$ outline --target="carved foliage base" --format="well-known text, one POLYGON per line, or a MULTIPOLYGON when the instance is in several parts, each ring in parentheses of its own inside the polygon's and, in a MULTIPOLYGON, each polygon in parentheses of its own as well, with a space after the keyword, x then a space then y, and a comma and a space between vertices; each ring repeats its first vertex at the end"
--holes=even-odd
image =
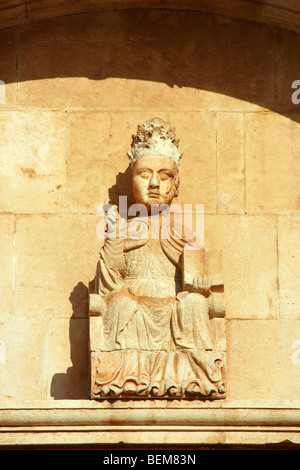
POLYGON ((117 350, 105 352, 98 351, 91 354, 91 398, 97 399, 114 398, 198 398, 214 399, 225 398, 225 353, 218 353, 214 351, 196 350, 180 351, 176 350, 168 351, 155 351, 117 350))

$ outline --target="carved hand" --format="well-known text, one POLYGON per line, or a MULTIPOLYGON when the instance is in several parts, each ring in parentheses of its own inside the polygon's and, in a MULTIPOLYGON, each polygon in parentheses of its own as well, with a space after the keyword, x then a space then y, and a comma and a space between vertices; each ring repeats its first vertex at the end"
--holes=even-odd
POLYGON ((107 214, 105 218, 105 221, 107 225, 106 233, 109 238, 121 238, 126 234, 127 226, 125 220, 121 218, 118 212, 116 204, 107 211, 107 214))
POLYGON ((201 276, 193 279, 193 289, 202 294, 206 294, 210 292, 209 291, 211 287, 211 282, 208 276, 201 276))

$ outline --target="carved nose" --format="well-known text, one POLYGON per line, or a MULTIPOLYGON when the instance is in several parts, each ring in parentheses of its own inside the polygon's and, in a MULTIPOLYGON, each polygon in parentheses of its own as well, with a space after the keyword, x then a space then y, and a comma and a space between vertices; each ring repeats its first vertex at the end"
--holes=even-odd
POLYGON ((153 172, 153 173, 149 182, 149 187, 151 188, 155 188, 159 187, 159 181, 158 176, 156 172, 153 172))

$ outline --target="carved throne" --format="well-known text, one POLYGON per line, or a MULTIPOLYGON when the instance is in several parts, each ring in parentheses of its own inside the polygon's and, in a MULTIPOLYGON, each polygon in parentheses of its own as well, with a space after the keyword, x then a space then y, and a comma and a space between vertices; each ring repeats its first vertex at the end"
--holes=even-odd
MULTIPOLYGON (((185 248, 182 255, 182 291, 186 291, 193 292, 193 279, 205 276, 209 278, 211 282, 211 287, 207 296, 210 331, 214 350, 220 359, 218 362, 218 377, 215 379, 218 383, 217 392, 210 393, 208 396, 199 394, 194 397, 199 399, 216 399, 225 398, 226 394, 226 347, 225 324, 225 300, 222 263, 222 251, 218 249, 204 249, 196 252, 185 248)), ((104 353, 104 337, 102 317, 103 301, 101 294, 95 291, 95 283, 92 283, 89 295, 89 346, 90 352, 90 397, 93 399, 113 398, 101 395, 97 386, 97 377, 99 364, 101 363, 101 358, 104 353)), ((130 390, 119 395, 118 398, 154 398, 150 396, 132 394, 130 390)), ((185 395, 177 398, 194 398, 185 395)), ((171 398, 167 396, 161 396, 158 398, 171 398)))

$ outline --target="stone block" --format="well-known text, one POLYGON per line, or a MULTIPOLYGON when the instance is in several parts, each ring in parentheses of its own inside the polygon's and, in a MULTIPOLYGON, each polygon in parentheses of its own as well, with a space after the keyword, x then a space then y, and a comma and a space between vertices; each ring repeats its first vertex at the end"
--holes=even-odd
POLYGON ((208 248, 220 248, 223 253, 223 267, 226 304, 226 317, 243 319, 250 318, 276 318, 279 314, 279 303, 277 281, 277 226, 276 217, 270 216, 249 216, 227 215, 220 216, 206 215, 204 219, 205 234, 204 239, 204 245, 208 248))
POLYGON ((300 241, 300 216, 280 216, 278 223, 278 242, 279 264, 279 279, 280 301, 280 313, 281 317, 299 319, 300 317, 300 255, 299 251, 300 241))
POLYGON ((1 139, 0 160, 1 169, 0 184, 2 189, 0 197, 0 211, 16 213, 55 213, 63 210, 65 202, 65 120, 64 113, 56 112, 26 112, 1 113, 0 118, 1 139))
POLYGON ((291 117, 268 113, 255 113, 245 115, 245 144, 246 166, 246 189, 247 209, 248 213, 265 214, 292 214, 299 211, 300 205, 299 178, 299 157, 300 135, 300 126, 295 115, 291 117))
MULTIPOLYGON (((126 142, 122 138, 118 143, 118 137, 123 130, 119 122, 116 123, 110 113, 70 113, 68 120, 68 155, 67 168, 68 208, 73 212, 88 212, 96 215, 97 208, 102 204, 109 202, 110 198, 109 192, 109 188, 114 186, 118 173, 126 170, 128 166, 128 159, 126 155, 126 142), (115 125, 111 126, 113 120, 115 125)), ((124 126, 127 122, 126 118, 121 120, 124 126)), ((129 140, 131 135, 128 131, 129 140)), ((128 141, 128 150, 130 145, 128 141)))
POLYGON ((274 31, 270 28, 252 23, 244 23, 194 12, 138 11, 133 10, 57 18, 31 25, 23 30, 20 39, 19 66, 19 103, 23 106, 70 109, 97 108, 103 110, 125 109, 136 110, 211 110, 255 110, 274 106, 274 31))
MULTIPOLYGON (((68 185, 68 208, 73 212, 87 212, 95 214, 99 206, 110 201, 117 205, 119 195, 127 195, 131 188, 131 175, 127 153, 130 149, 131 143, 131 135, 136 132, 137 123, 142 123, 146 120, 156 116, 156 113, 129 113, 125 112, 103 113, 98 112, 86 113, 71 112, 68 118, 68 158, 67 163, 68 185)), ((216 203, 215 188, 215 121, 213 113, 179 113, 171 114, 163 112, 157 116, 169 122, 176 128, 176 132, 180 139, 180 147, 184 153, 180 166, 180 181, 179 196, 173 203, 198 204, 204 204, 205 212, 215 212, 216 203), (194 168, 191 174, 191 164, 194 168)), ((128 200, 133 204, 133 199, 129 196, 128 200)))
POLYGON ((177 113, 165 115, 165 119, 169 121, 176 129, 176 133, 180 139, 180 147, 184 153, 180 163, 180 182, 178 199, 174 199, 174 203, 187 204, 204 204, 204 209, 205 213, 216 213, 216 154, 215 131, 215 117, 213 113, 177 113))
POLYGON ((1 276, 0 288, 1 302, 0 316, 12 313, 13 309, 14 272, 14 255, 13 251, 14 239, 14 215, 0 214, 0 243, 1 249, 0 254, 1 276))
POLYGON ((90 216, 53 216, 34 215, 30 216, 19 216, 17 220, 16 237, 16 315, 46 317, 86 317, 88 308, 87 299, 88 282, 93 279, 102 242, 96 237, 97 218, 90 216))
POLYGON ((240 113, 218 113, 217 116, 217 207, 218 213, 244 213, 245 209, 245 183, 244 138, 244 115, 240 113))
POLYGON ((40 318, 10 317, 0 320, 0 337, 5 353, 0 363, 0 395, 1 399, 12 399, 16 401, 30 400, 31 399, 42 400, 46 399, 48 374, 47 367, 47 322, 40 318))
POLYGON ((55 400, 60 399, 84 399, 88 398, 88 319, 74 319, 52 318, 49 324, 49 363, 50 397, 55 400))
POLYGON ((232 320, 227 323, 227 334, 228 350, 227 361, 228 399, 245 399, 249 400, 262 399, 272 400, 275 396, 277 400, 300 400, 300 320, 280 320, 268 321, 260 320, 238 321, 232 320))

